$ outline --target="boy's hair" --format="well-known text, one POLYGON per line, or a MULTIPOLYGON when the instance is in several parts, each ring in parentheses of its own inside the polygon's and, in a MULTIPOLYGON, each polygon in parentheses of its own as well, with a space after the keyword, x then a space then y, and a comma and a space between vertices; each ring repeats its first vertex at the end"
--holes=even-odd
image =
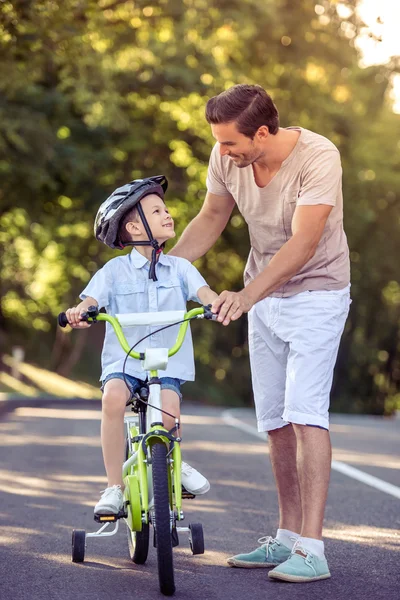
POLYGON ((133 241, 125 226, 130 222, 135 221, 133 222, 138 222, 140 218, 137 206, 134 206, 125 213, 121 220, 119 225, 118 236, 119 240, 123 243, 127 243, 133 241))
POLYGON ((211 124, 218 124, 235 122, 239 132, 252 139, 257 131, 261 126, 267 126, 271 134, 275 135, 279 129, 279 117, 277 109, 268 93, 259 85, 238 84, 219 94, 208 100, 206 107, 206 120, 211 124))

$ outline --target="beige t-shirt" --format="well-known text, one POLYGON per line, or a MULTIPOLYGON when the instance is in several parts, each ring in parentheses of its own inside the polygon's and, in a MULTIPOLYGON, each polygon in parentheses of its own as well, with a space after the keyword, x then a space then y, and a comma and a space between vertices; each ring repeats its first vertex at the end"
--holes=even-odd
POLYGON ((272 258, 292 235, 291 223, 296 206, 325 204, 333 206, 315 254, 299 272, 283 286, 270 295, 276 297, 288 297, 307 290, 335 290, 345 288, 350 282, 349 251, 343 223, 342 172, 339 151, 327 138, 300 127, 290 127, 301 132, 296 145, 268 185, 262 188, 258 187, 255 181, 252 166, 238 168, 228 156, 221 156, 218 142, 213 148, 210 159, 207 180, 207 191, 217 195, 231 194, 248 226, 251 246, 244 274, 245 286, 264 270, 272 258))

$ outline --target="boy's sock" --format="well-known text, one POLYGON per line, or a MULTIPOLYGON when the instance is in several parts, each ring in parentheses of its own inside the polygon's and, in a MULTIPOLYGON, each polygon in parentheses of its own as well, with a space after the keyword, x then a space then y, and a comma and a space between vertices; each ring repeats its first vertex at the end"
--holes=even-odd
POLYGON ((287 547, 287 548, 292 549, 295 542, 300 538, 300 534, 284 529, 277 529, 276 539, 287 547))
POLYGON ((320 558, 324 558, 324 542, 321 540, 311 538, 303 537, 299 537, 297 544, 302 547, 306 550, 320 558))

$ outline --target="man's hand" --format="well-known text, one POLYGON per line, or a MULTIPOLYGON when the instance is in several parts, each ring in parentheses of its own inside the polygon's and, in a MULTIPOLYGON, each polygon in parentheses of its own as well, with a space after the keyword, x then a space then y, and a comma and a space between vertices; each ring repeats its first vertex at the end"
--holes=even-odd
POLYGON ((254 303, 249 299, 246 293, 246 289, 239 292, 233 292, 223 291, 219 296, 212 304, 212 308, 211 309, 213 313, 218 313, 218 321, 226 326, 232 321, 239 319, 242 314, 249 311, 252 307, 254 303))

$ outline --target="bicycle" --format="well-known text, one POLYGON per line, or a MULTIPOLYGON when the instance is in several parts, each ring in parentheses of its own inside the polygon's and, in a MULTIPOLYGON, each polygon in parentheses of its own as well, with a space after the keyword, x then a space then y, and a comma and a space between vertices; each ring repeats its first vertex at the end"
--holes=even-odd
MULTIPOLYGON (((142 367, 149 375, 148 381, 127 403, 137 416, 124 418, 126 433, 126 459, 122 467, 124 486, 124 509, 117 515, 95 515, 95 521, 103 524, 97 532, 87 533, 83 530, 72 530, 72 562, 84 562, 86 541, 90 537, 112 536, 117 533, 120 519, 124 518, 127 528, 129 555, 134 564, 144 564, 148 556, 151 524, 154 530, 154 545, 157 551, 158 575, 160 590, 165 595, 174 595, 175 586, 172 548, 179 544, 178 532, 188 533, 190 547, 193 555, 204 553, 204 538, 202 525, 198 523, 189 524, 187 528, 176 525, 183 520, 182 498, 195 498, 183 488, 181 482, 180 421, 175 417, 175 427, 168 432, 162 422, 161 391, 158 371, 166 368, 169 357, 177 353, 181 347, 186 333, 189 321, 202 318, 217 320, 217 315, 211 312, 210 307, 203 306, 189 311, 174 311, 122 314, 113 317, 104 313, 99 313, 97 307, 90 307, 81 318, 90 323, 105 321, 111 324, 126 355, 142 361, 142 367), (162 325, 168 327, 181 323, 174 346, 170 349, 160 348, 149 348, 144 352, 136 352, 129 345, 122 331, 123 327, 139 325, 162 325), (104 531, 112 523, 116 524, 111 532, 104 531)), ((64 327, 69 323, 64 312, 58 315, 58 325, 64 327)))

